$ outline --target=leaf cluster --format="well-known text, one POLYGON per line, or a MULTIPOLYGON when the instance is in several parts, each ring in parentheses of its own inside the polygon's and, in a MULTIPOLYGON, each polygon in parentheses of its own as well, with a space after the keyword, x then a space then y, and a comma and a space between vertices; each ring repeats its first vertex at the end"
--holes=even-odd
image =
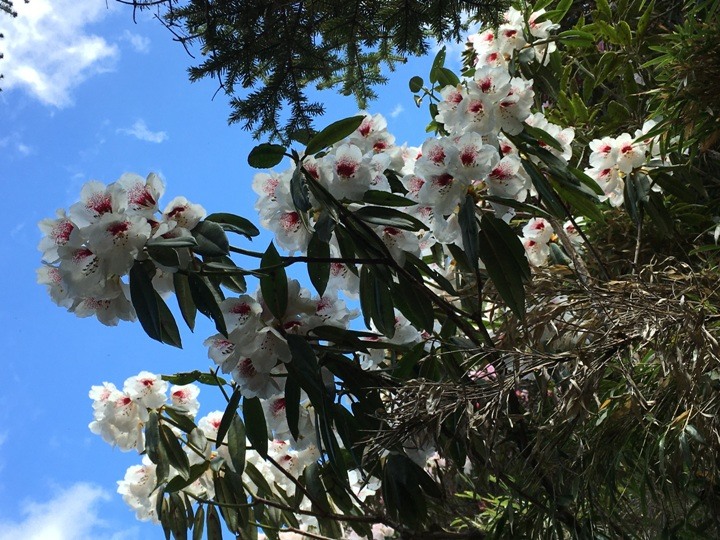
POLYGON ((383 69, 390 69, 410 55, 417 56, 427 53, 431 40, 459 40, 466 15, 492 22, 506 5, 506 1, 448 0, 343 0, 258 0, 250 2, 242 0, 134 1, 128 3, 136 9, 155 7, 161 9, 164 23, 186 47, 197 46, 203 59, 189 70, 190 80, 213 77, 230 99, 231 110, 230 123, 239 123, 257 136, 264 135, 287 142, 293 136, 311 129, 313 118, 324 113, 324 104, 308 99, 306 87, 335 88, 345 95, 355 96, 360 109, 376 96, 373 88, 388 81, 383 69))

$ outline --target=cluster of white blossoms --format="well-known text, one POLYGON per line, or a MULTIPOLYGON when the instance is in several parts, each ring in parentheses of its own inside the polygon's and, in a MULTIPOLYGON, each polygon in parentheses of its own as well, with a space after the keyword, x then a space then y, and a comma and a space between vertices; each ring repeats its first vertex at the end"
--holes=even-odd
MULTIPOLYGON (((356 210, 368 191, 392 191, 388 171, 399 177, 405 197, 416 204, 403 210, 426 225, 423 231, 413 232, 390 226, 376 226, 375 230, 395 259, 402 264, 405 252, 418 256, 436 244, 463 246, 458 217, 459 208, 469 192, 477 199, 487 196, 523 201, 535 192, 517 149, 505 135, 517 135, 527 125, 542 129, 557 140, 561 148, 544 147, 565 162, 572 157, 573 130, 550 123, 541 112, 531 113, 534 97, 531 80, 511 75, 510 59, 519 51, 522 62, 543 59, 555 48, 551 41, 543 41, 554 27, 550 22, 535 23, 544 10, 533 13, 527 22, 519 11, 510 9, 498 30, 488 30, 468 38, 468 46, 472 52, 472 76, 441 89, 435 120, 447 135, 427 139, 419 148, 396 145, 394 136, 387 131, 387 122, 380 114, 367 114, 355 132, 335 145, 321 157, 307 156, 302 164, 310 180, 320 184, 337 199, 346 202, 350 210, 356 210), (532 36, 525 36, 526 23, 532 36)), ((273 232, 279 245, 292 252, 306 252, 318 212, 309 212, 310 228, 306 225, 293 203, 290 187, 295 168, 278 173, 272 171, 256 174, 252 186, 259 197, 255 206, 260 215, 262 225, 273 232)), ((331 282, 339 289, 352 294, 357 291, 356 276, 341 263, 332 266, 331 282)), ((508 220, 515 214, 511 207, 494 202, 492 206, 498 216, 508 220)), ((531 244, 528 256, 536 265, 542 259, 531 244)), ((337 240, 331 238, 331 253, 338 256, 337 240)), ((310 202, 316 210, 320 205, 310 196, 310 202)))
POLYGON ((288 307, 280 320, 275 317, 265 303, 260 290, 255 294, 226 299, 220 305, 229 335, 216 334, 205 340, 204 345, 208 347, 208 356, 221 368, 222 372, 230 374, 244 396, 250 398, 257 397, 267 399, 284 394, 285 369, 284 364, 290 361, 291 356, 287 341, 283 336, 287 334, 306 335, 315 327, 328 325, 346 329, 350 321, 358 315, 357 311, 347 309, 345 304, 331 288, 321 297, 313 296, 309 290, 301 287, 297 280, 288 280, 288 307))
POLYGON ((124 383, 122 391, 116 388, 114 384, 105 382, 102 386, 93 386, 89 394, 93 402, 94 419, 89 426, 92 432, 99 435, 108 443, 125 451, 136 449, 141 453, 144 449, 144 426, 148 419, 148 411, 159 409, 167 405, 187 416, 194 417, 200 407, 197 398, 200 389, 194 385, 171 386, 170 391, 170 402, 166 394, 169 384, 158 375, 143 371, 137 375, 129 378, 124 383))
POLYGON ((38 282, 47 286, 52 301, 81 317, 95 316, 105 325, 116 325, 119 320, 135 320, 136 314, 130 301, 127 283, 123 281, 136 260, 146 258, 144 248, 151 239, 190 236, 190 232, 207 213, 201 206, 189 202, 183 197, 175 197, 160 214, 158 202, 164 191, 163 181, 152 172, 146 179, 134 174, 125 174, 115 182, 107 185, 92 180, 83 186, 79 201, 70 207, 68 211, 59 210, 55 219, 49 218, 40 222, 39 226, 44 235, 38 246, 45 264, 38 271, 38 282))
MULTIPOLYGON (((126 380, 121 392, 111 382, 92 387, 89 396, 93 400, 94 420, 90 425, 91 431, 101 436, 107 442, 125 451, 135 449, 141 454, 146 452, 144 430, 151 411, 156 411, 161 422, 168 426, 181 444, 191 466, 206 464, 205 472, 181 490, 193 498, 210 501, 215 497, 215 476, 224 474, 224 466, 234 471, 226 437, 218 442, 218 432, 225 412, 217 410, 197 419, 199 388, 193 384, 171 386, 167 397, 169 384, 158 375, 144 371, 126 380), (169 409, 193 420, 197 427, 187 436, 161 414, 169 409), (210 467, 210 463, 222 459, 222 467, 210 467)), ((275 397, 262 401, 268 420, 268 455, 273 461, 265 460, 257 451, 247 448, 245 461, 256 469, 278 495, 293 492, 296 488, 294 479, 299 479, 308 465, 317 462, 321 454, 315 444, 315 429, 310 420, 309 405, 304 406, 299 430, 306 435, 293 442, 288 430, 283 397, 275 397)), ((146 453, 140 464, 129 467, 117 490, 139 520, 159 522, 158 509, 158 467, 146 453)), ((350 470, 348 474, 349 485, 356 497, 362 501, 373 496, 379 488, 379 480, 366 477, 356 470, 350 470)), ((319 531, 317 520, 312 515, 297 515, 301 531, 319 531)), ((373 539, 383 539, 392 535, 394 531, 378 524, 373 530, 373 539)), ((243 473, 242 482, 251 493, 258 493, 260 489, 249 475, 243 473)), ((311 501, 304 499, 299 508, 311 514, 311 501)), ((353 530, 346 529, 345 538, 361 539, 353 530)), ((167 481, 176 477, 179 473, 170 466, 167 481)), ((282 531, 280 538, 290 540, 294 533, 282 531)))
POLYGON ((603 200, 607 200, 611 205, 617 207, 622 205, 624 201, 624 180, 627 175, 640 167, 647 166, 651 160, 657 159, 659 155, 659 144, 652 138, 642 138, 656 125, 656 121, 648 121, 636 132, 634 137, 627 133, 623 133, 617 137, 608 137, 592 140, 589 146, 592 152, 589 158, 590 168, 586 169, 585 173, 596 181, 605 193, 603 200))
POLYGON ((474 65, 490 65, 494 66, 507 65, 515 53, 519 53, 521 60, 527 62, 535 59, 545 64, 549 61, 549 54, 556 50, 555 41, 549 40, 550 32, 560 26, 548 20, 541 22, 536 20, 547 11, 543 9, 531 13, 527 19, 521 11, 511 7, 503 16, 504 22, 496 29, 492 28, 468 37, 474 54, 474 65), (526 34, 525 29, 530 30, 530 35, 526 34))

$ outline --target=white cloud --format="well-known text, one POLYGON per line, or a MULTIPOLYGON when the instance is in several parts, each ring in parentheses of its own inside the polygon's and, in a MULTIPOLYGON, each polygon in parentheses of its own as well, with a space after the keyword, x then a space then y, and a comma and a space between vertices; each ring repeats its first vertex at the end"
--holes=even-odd
POLYGON ((389 115, 392 118, 396 118, 404 111, 404 107, 400 104, 397 104, 395 107, 389 115))
POLYGON ((129 128, 121 128, 117 130, 118 133, 122 133, 133 136, 142 141, 157 143, 159 143, 164 141, 169 137, 165 131, 151 131, 147 126, 144 120, 139 119, 129 128))
POLYGON ((128 42, 135 51, 139 53, 148 53, 150 49, 150 39, 142 35, 133 33, 126 29, 123 34, 121 39, 128 42))
POLYGON ((23 503, 20 510, 20 515, 16 521, 0 520, 0 540, 84 540, 89 538, 114 540, 127 539, 135 535, 133 531, 112 532, 109 525, 100 518, 98 505, 110 499, 110 495, 99 487, 84 483, 78 483, 64 490, 59 490, 52 499, 46 502, 38 502, 32 501, 23 503))
POLYGON ((110 70, 118 54, 118 49, 101 37, 88 33, 86 26, 102 19, 109 12, 104 1, 99 0, 33 0, 29 3, 16 2, 17 18, 4 18, 4 31, 5 61, 3 67, 5 89, 23 88, 44 104, 60 108, 72 105, 72 90, 90 76, 110 70))
POLYGON ((17 132, 15 132, 10 135, 0 139, 0 148, 7 148, 16 152, 19 157, 26 157, 34 153, 34 148, 26 144, 21 139, 21 135, 17 132))

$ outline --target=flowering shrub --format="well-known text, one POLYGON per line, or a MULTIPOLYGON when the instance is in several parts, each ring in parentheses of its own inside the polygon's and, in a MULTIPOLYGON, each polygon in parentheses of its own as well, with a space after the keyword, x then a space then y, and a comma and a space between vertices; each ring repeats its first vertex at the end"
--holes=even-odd
MULTIPOLYGON (((573 274, 588 288, 591 246, 584 228, 622 204, 640 230, 645 210, 658 224, 673 226, 663 199, 678 158, 660 150, 667 133, 657 131, 655 121, 643 115, 634 135, 581 132, 566 120, 590 115, 564 94, 547 104, 553 72, 572 73, 561 65, 559 43, 571 48, 590 39, 601 24, 557 32, 571 2, 561 1, 552 11, 509 9, 501 25, 468 37, 461 77, 444 67, 444 49, 434 60, 428 83, 416 76, 409 83, 418 104, 428 101, 434 135, 414 147, 397 144, 383 116, 366 113, 338 121, 306 140, 302 151, 261 143, 249 155, 250 165, 268 170, 290 157, 290 169, 257 173, 253 181, 260 221, 276 238, 263 254, 229 244, 228 232, 251 239, 259 232, 247 219, 226 212, 207 215, 203 208, 178 196, 159 212, 164 183, 156 176, 125 175, 108 186, 92 181, 82 189, 80 202, 41 223, 44 266, 37 273, 54 302, 81 317, 95 315, 104 325, 137 318, 150 338, 180 347, 180 332, 166 300, 174 294, 182 318, 192 330, 197 310, 212 319, 218 332, 204 340, 214 369, 164 376, 143 372, 125 381, 122 392, 109 382, 90 390, 95 416, 89 428, 110 444, 143 454, 142 464, 130 468, 117 489, 140 519, 158 521, 175 536, 221 537, 221 522, 238 537, 413 538, 436 530, 470 537, 473 530, 501 532, 515 513, 529 524, 519 534, 558 529, 558 537, 593 530, 595 516, 570 490, 567 479, 543 466, 548 446, 533 445, 543 431, 582 419, 582 409, 596 408, 599 426, 613 398, 579 401, 574 373, 586 369, 581 353, 568 359, 569 351, 600 345, 589 314, 560 293, 544 299, 525 292, 534 273, 573 274), (198 382, 223 392, 228 407, 198 419, 198 382), (305 263, 315 294, 285 274, 286 266, 305 263), (257 269, 237 266, 230 253, 260 259, 257 269), (345 303, 358 298, 365 331, 350 323, 360 314, 345 303), (258 277, 259 290, 248 294, 245 276, 258 277), (525 341, 512 342, 522 327, 525 341), (280 256, 274 243, 291 254, 280 256)), ((556 439, 579 454, 587 448, 562 432, 556 439)), ((637 13, 637 36, 654 10, 637 13)), ((600 374, 585 381, 596 393, 600 374)), ((606 4, 599 2, 598 22, 606 15, 606 4)), ((617 353, 602 348, 601 360, 617 353)), ((618 45, 630 43, 616 30, 618 45)))

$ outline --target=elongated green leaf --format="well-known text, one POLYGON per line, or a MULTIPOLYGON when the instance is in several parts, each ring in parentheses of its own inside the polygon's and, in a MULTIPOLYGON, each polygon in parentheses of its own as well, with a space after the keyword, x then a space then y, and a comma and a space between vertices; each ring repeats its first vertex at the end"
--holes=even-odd
POLYGON ((557 150, 562 152, 563 148, 561 144, 553 137, 545 131, 539 128, 531 126, 526 124, 523 130, 533 137, 545 144, 557 150))
POLYGON ((306 148, 306 155, 314 154, 325 148, 330 146, 350 135, 361 125, 365 117, 363 115, 359 115, 340 120, 333 123, 323 129, 311 139, 306 148))
POLYGON ((182 347, 179 332, 173 316, 164 301, 154 289, 150 276, 146 268, 154 273, 156 267, 148 262, 136 261, 130 271, 130 285, 131 301, 143 328, 149 337, 158 341, 180 348, 182 347))
POLYGON ((537 166, 529 160, 522 159, 522 165, 530 177, 533 184, 545 205, 547 206, 551 213, 557 217, 565 217, 566 211, 564 206, 554 189, 537 166))
POLYGON ((322 386, 317 358, 313 349, 304 337, 288 334, 286 337, 291 354, 292 361, 286 365, 290 374, 307 394, 313 404, 319 409, 324 391, 322 386))
POLYGON ((361 270, 360 275, 360 301, 366 326, 370 329, 370 320, 372 320, 377 328, 381 333, 389 338, 393 337, 395 329, 395 319, 393 301, 387 285, 379 277, 371 266, 364 265, 361 270))
POLYGON ((434 281, 439 287, 452 296, 457 296, 457 292, 449 281, 443 276, 431 268, 422 260, 409 253, 406 253, 406 260, 416 267, 421 273, 434 281))
POLYGON ((200 255, 213 257, 227 255, 229 252, 229 242, 222 226, 217 223, 210 221, 200 221, 191 232, 198 244, 192 249, 200 255))
POLYGON ((163 410, 175 423, 180 429, 186 433, 190 433, 197 428, 195 424, 185 411, 179 411, 175 409, 170 405, 166 405, 163 410))
POLYGON ((166 454, 170 465, 175 468, 183 479, 188 479, 190 472, 190 468, 187 454, 185 453, 176 436, 169 427, 164 424, 160 426, 160 443, 166 454))
POLYGON ((458 216, 458 222, 460 227, 464 250, 465 254, 470 266, 474 270, 478 270, 480 253, 479 230, 476 214, 476 205, 472 196, 468 194, 461 206, 458 216))
POLYGON ((288 287, 285 269, 281 266, 282 260, 273 243, 271 242, 261 260, 261 269, 268 269, 269 274, 260 278, 260 286, 263 298, 271 312, 276 318, 281 319, 284 315, 287 308, 288 298, 288 287))
POLYGON ((246 434, 245 427, 240 417, 235 413, 232 418, 228 432, 228 449, 232 463, 237 474, 242 474, 245 467, 246 443, 246 434))
POLYGON ((286 417, 290 432, 293 438, 297 441, 299 437, 299 422, 300 408, 301 390, 297 381, 294 377, 290 376, 286 378, 284 394, 286 417))
POLYGON ((259 235, 260 232, 258 228, 247 219, 237 215, 229 213, 214 213, 209 215, 205 219, 205 221, 210 221, 218 224, 226 231, 232 232, 243 235, 249 239, 259 235))
POLYGON ((525 299, 524 282, 530 279, 530 271, 523 246, 519 239, 508 225, 503 221, 485 214, 481 220, 480 243, 480 256, 493 283, 501 296, 511 310, 520 318, 524 318, 525 306, 525 299))
POLYGON ((214 321, 216 329, 226 337, 228 334, 224 317, 220 305, 223 299, 218 296, 214 287, 209 283, 208 278, 191 272, 188 276, 189 289, 194 303, 199 311, 214 321))
POLYGON ((231 396, 227 406, 223 414, 220 425, 218 428, 216 443, 216 448, 220 447, 231 426, 233 419, 236 415, 242 394, 237 388, 231 396))
POLYGON ((443 87, 448 86, 456 87, 461 82, 457 76, 453 71, 445 67, 441 67, 436 70, 437 80, 438 84, 443 87))
POLYGON ((193 524, 193 540, 203 540, 203 536, 205 524, 205 512, 203 504, 199 504, 195 514, 195 518, 193 524))
POLYGON ((182 237, 172 238, 165 238, 161 237, 152 239, 146 243, 146 247, 167 248, 190 248, 196 246, 197 242, 193 236, 183 236, 182 237))
POLYGON ((147 253, 153 261, 164 267, 177 269, 180 265, 180 262, 178 253, 173 247, 146 246, 147 253))
POLYGON ((217 511, 213 505, 208 505, 207 509, 206 522, 207 536, 207 540, 222 540, 222 528, 219 517, 217 511))
MULTIPOLYGON (((421 331, 423 330, 432 333, 434 324, 434 311, 432 303, 427 297, 421 294, 404 278, 400 278, 397 282, 392 282, 390 287, 394 304, 397 309, 406 317, 411 324, 421 331)), ((417 270, 411 265, 406 265, 406 270, 417 273, 417 278, 422 282, 422 278, 417 270)))
MULTIPOLYGON (((328 262, 308 262, 307 267, 308 272, 311 282, 321 297, 324 294, 330 277, 331 264, 328 262)), ((322 241, 316 231, 310 238, 307 250, 307 256, 311 258, 326 259, 330 257, 330 244, 322 241)))
POLYGON ((432 64, 429 76, 430 82, 434 84, 434 83, 438 81, 439 72, 440 68, 444 67, 446 56, 446 48, 444 45, 438 52, 435 57, 432 64))
POLYGON ((302 171, 302 165, 300 162, 296 167, 290 182, 290 191, 293 204, 298 211, 303 213, 309 211, 312 207, 309 197, 308 187, 305 182, 305 178, 302 171))
POLYGON ((181 476, 177 476, 165 485, 165 492, 172 493, 183 490, 203 475, 209 467, 210 463, 208 460, 190 467, 188 477, 184 478, 181 476))
POLYGON ((190 330, 194 330, 197 309, 192 297, 190 290, 188 275, 177 272, 173 274, 173 284, 178 304, 182 317, 190 330))
POLYGON ((160 460, 160 455, 159 451, 160 439, 159 424, 157 411, 151 410, 149 413, 149 418, 145 425, 145 449, 148 456, 153 463, 157 464, 160 460))
POLYGON ((253 447, 263 458, 267 457, 268 447, 268 432, 263 409, 260 401, 257 397, 249 399, 246 396, 243 401, 243 414, 247 437, 253 447))
POLYGON ((281 162, 286 151, 284 147, 279 145, 267 143, 262 143, 262 144, 255 146, 250 152, 247 159, 249 165, 254 168, 264 169, 273 167, 281 162))
POLYGON ((366 222, 374 225, 387 226, 412 231, 419 231, 427 228, 426 225, 414 217, 393 208, 377 206, 364 206, 353 213, 354 216, 366 222))
POLYGON ((375 205, 384 206, 413 206, 418 204, 416 202, 397 194, 383 191, 373 190, 367 190, 363 196, 363 202, 375 205))

